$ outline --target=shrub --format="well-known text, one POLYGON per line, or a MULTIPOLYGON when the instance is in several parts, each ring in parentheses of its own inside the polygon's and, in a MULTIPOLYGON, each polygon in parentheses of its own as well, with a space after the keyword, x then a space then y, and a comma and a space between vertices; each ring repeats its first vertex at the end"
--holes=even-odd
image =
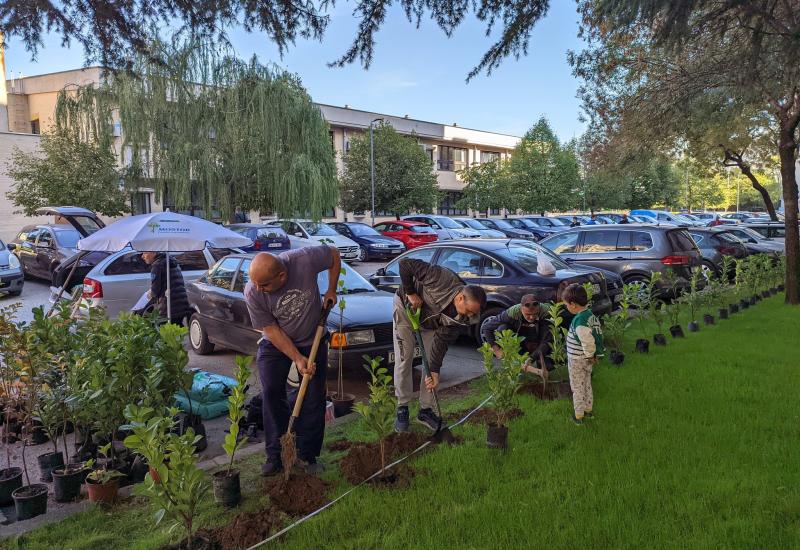
POLYGON ((224 439, 223 448, 229 457, 229 462, 227 471, 230 475, 234 461, 235 453, 246 443, 246 438, 239 438, 239 429, 241 420, 245 417, 244 409, 246 398, 247 381, 250 375, 250 369, 249 367, 252 362, 252 357, 237 355, 235 359, 237 367, 235 379, 237 383, 232 389, 231 395, 228 398, 228 408, 230 424, 229 430, 224 439))
POLYGON ((381 460, 381 476, 385 475, 386 460, 385 449, 385 440, 393 431, 393 424, 396 408, 396 398, 393 393, 392 378, 387 368, 381 366, 382 357, 371 358, 365 355, 364 358, 367 363, 365 367, 372 379, 368 385, 370 394, 369 403, 356 403, 353 408, 362 418, 367 429, 373 433, 379 441, 381 460))
POLYGON ((520 354, 520 345, 523 339, 509 329, 497 332, 496 344, 500 346, 503 352, 503 357, 499 361, 499 365, 495 366, 495 357, 491 346, 485 341, 479 350, 483 357, 486 383, 489 391, 492 395, 498 425, 503 426, 507 424, 509 415, 516 405, 517 392, 522 382, 522 368, 528 357, 528 352, 520 354))

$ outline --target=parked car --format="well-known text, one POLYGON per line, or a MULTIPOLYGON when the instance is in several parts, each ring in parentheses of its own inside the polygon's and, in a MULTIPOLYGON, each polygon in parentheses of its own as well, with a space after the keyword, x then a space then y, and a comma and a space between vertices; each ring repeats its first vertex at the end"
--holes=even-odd
POLYGON ((536 240, 538 241, 555 233, 554 230, 540 226, 529 220, 524 218, 505 218, 506 221, 516 229, 522 229, 531 232, 536 240))
POLYGON ((403 216, 402 219, 424 223, 428 225, 437 233, 439 241, 445 240, 467 238, 477 238, 481 236, 479 232, 473 229, 465 228, 454 220, 446 216, 438 215, 417 214, 419 215, 413 215, 403 216))
POLYGON ((436 233, 429 225, 408 220, 395 220, 388 222, 382 222, 375 225, 374 228, 383 235, 393 238, 402 242, 408 250, 437 241, 439 236, 436 233))
POLYGON ((10 249, 18 259, 25 277, 33 277, 51 282, 54 271, 64 260, 74 255, 77 251, 77 242, 83 237, 75 228, 68 224, 39 224, 25 226, 9 244, 10 249))
POLYGON ((747 221, 742 223, 743 227, 750 229, 760 234, 765 238, 783 242, 785 238, 785 222, 778 222, 766 220, 754 221, 756 222, 747 221))
POLYGON ((562 231, 569 228, 569 223, 566 223, 557 217, 535 216, 523 216, 523 218, 531 221, 542 227, 556 231, 562 231))
POLYGON ((289 236, 282 228, 274 225, 270 225, 253 223, 240 223, 227 226, 228 228, 253 240, 253 245, 240 249, 245 252, 257 252, 262 251, 279 252, 291 249, 289 236))
MULTIPOLYGON (((194 312, 189 321, 189 343, 197 354, 210 354, 217 345, 248 355, 255 355, 262 333, 252 325, 243 294, 249 276, 248 272, 253 254, 233 254, 219 261, 197 279, 187 285, 188 299, 194 312)), ((376 289, 347 264, 343 264, 344 273, 340 276, 346 291, 340 294, 346 298, 341 330, 338 310, 333 311, 326 322, 331 335, 328 345, 341 345, 344 367, 361 369, 364 355, 384 357, 384 365, 391 367, 394 362, 393 333, 393 295, 376 289)), ((318 285, 322 296, 328 287, 327 270, 318 275, 318 285)), ((329 367, 338 366, 338 353, 329 353, 329 367)))
POLYGON ((701 222, 702 222, 708 227, 715 227, 717 226, 736 223, 736 220, 727 219, 723 218, 720 213, 710 212, 700 212, 691 214, 701 222))
POLYGON ((0 240, 0 293, 4 293, 13 296, 19 296, 22 292, 24 284, 24 277, 19 259, 8 250, 2 240, 0 240))
POLYGON ((577 214, 571 215, 553 216, 547 219, 557 220, 563 223, 567 227, 571 227, 575 220, 581 225, 585 225, 589 221, 590 217, 577 214))
POLYGON ((604 217, 605 218, 610 220, 610 223, 619 223, 623 218, 624 217, 620 214, 616 213, 604 213, 600 214, 597 214, 604 217))
MULTIPOLYGON (((370 280, 378 289, 394 292, 400 284, 399 263, 404 258, 418 259, 450 269, 461 277, 466 283, 482 285, 487 294, 487 305, 481 319, 497 314, 505 308, 518 303, 523 295, 533 293, 541 302, 558 301, 564 289, 571 283, 590 282, 594 287, 593 310, 599 315, 612 311, 621 298, 622 282, 618 276, 604 271, 583 266, 569 265, 548 250, 531 241, 514 239, 498 240, 468 240, 439 242, 407 252, 377 271, 370 280), (544 276, 538 273, 538 259, 542 255, 547 257, 556 269, 556 274, 544 276)), ((477 336, 477 326, 471 336, 477 336)))
POLYGON ((719 227, 711 228, 692 228, 688 231, 700 250, 704 269, 708 270, 716 276, 720 274, 724 255, 737 259, 745 258, 749 253, 746 247, 742 241, 725 228, 719 227))
POLYGON ((480 238, 506 238, 505 234, 497 230, 491 229, 484 225, 479 220, 472 218, 468 218, 453 218, 457 223, 461 224, 466 228, 473 229, 479 233, 480 238))
POLYGON ((504 234, 508 238, 517 238, 534 240, 534 234, 526 229, 515 228, 508 220, 496 218, 478 218, 479 223, 490 229, 498 231, 504 234))
POLYGON ((750 212, 737 212, 733 213, 727 213, 720 216, 725 219, 733 220, 736 222, 742 222, 747 219, 754 217, 754 214, 750 212))
POLYGON ((342 259, 357 259, 359 254, 359 245, 350 239, 338 233, 336 230, 326 223, 300 219, 286 219, 269 222, 269 225, 276 225, 282 228, 288 235, 303 239, 307 239, 334 246, 339 250, 342 259))
POLYGON ((687 219, 681 219, 678 215, 662 210, 632 210, 630 214, 634 215, 646 217, 650 223, 665 224, 680 226, 690 226, 695 224, 689 222, 687 219))
POLYGON ((645 216, 641 216, 630 214, 626 217, 628 217, 629 223, 643 223, 647 224, 654 223, 652 219, 645 216))
POLYGON ((334 222, 329 225, 334 228, 339 233, 351 239, 359 245, 359 251, 358 260, 363 262, 380 259, 381 260, 389 259, 396 256, 405 251, 405 245, 399 240, 381 234, 375 229, 367 224, 356 222, 334 222))
POLYGON ((785 252, 785 245, 783 241, 767 238, 760 233, 751 228, 736 224, 738 225, 726 227, 730 232, 742 241, 751 254, 764 253, 777 257, 785 252))
POLYGON ((579 264, 608 270, 618 274, 626 283, 646 281, 654 271, 664 272, 669 269, 677 276, 680 288, 688 286, 692 269, 701 267, 702 259, 700 251, 685 228, 671 226, 618 224, 611 226, 596 225, 575 227, 551 237, 539 243, 572 265, 579 264))

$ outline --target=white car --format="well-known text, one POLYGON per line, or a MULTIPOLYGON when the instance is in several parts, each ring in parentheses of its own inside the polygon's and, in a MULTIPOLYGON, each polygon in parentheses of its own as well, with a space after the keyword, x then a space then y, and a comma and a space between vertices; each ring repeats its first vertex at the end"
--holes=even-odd
POLYGON ((480 232, 471 228, 464 226, 453 219, 446 216, 437 215, 416 214, 418 215, 406 215, 400 219, 420 222, 429 225, 437 233, 439 241, 445 240, 471 238, 479 238, 482 236, 480 232))
MULTIPOLYGON (((334 246, 339 250, 342 259, 358 259, 360 246, 354 241, 340 234, 327 224, 322 222, 316 222, 309 220, 293 219, 295 220, 278 220, 266 222, 271 225, 278 225, 283 228, 290 237, 290 242, 295 237, 301 239, 306 239, 329 245, 334 246)), ((292 248, 297 248, 293 243, 292 248)))

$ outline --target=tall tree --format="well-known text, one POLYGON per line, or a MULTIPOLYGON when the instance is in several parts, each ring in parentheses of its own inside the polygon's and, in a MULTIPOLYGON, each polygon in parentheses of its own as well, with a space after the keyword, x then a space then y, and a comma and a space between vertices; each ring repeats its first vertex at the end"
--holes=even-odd
POLYGON ((584 0, 580 2, 584 32, 590 47, 572 58, 576 71, 586 82, 581 91, 586 109, 596 121, 618 136, 624 136, 629 145, 666 146, 691 136, 690 128, 702 127, 701 106, 708 101, 718 109, 769 115, 770 127, 761 129, 769 134, 773 148, 779 159, 786 221, 786 301, 795 304, 800 303, 800 235, 798 231, 798 192, 795 170, 800 120, 800 52, 800 13, 795 2, 720 0, 697 0, 681 3, 650 0, 631 2, 624 0, 584 0))
POLYGON ((111 73, 100 87, 88 86, 61 92, 56 109, 57 125, 79 131, 83 138, 113 145, 114 113, 118 113, 121 129, 121 147, 131 174, 147 177, 159 200, 167 199, 179 209, 200 202, 208 212, 214 204, 229 218, 237 207, 289 216, 300 214, 318 218, 339 202, 334 152, 329 137, 327 124, 296 76, 260 65, 255 58, 246 63, 221 50, 191 40, 153 46, 154 56, 136 56, 132 71, 111 73))
MULTIPOLYGON (((391 212, 397 216, 412 210, 430 212, 440 203, 437 178, 428 155, 420 146, 416 137, 399 134, 389 123, 381 123, 373 131, 375 190, 375 210, 391 212)), ((341 178, 341 205, 348 212, 371 211, 371 174, 369 133, 351 139, 349 151, 344 155, 344 171, 341 178)))
POLYGON ((509 170, 509 160, 499 159, 494 161, 474 165, 459 172, 459 176, 465 184, 458 206, 464 209, 472 209, 478 212, 485 212, 491 209, 506 209, 513 212, 519 208, 519 195, 513 191, 509 170))
POLYGON ((110 150, 94 141, 83 141, 77 135, 62 128, 56 128, 53 132, 43 134, 40 143, 41 151, 29 153, 15 149, 8 167, 8 174, 14 181, 12 188, 5 196, 26 215, 33 216, 36 210, 44 206, 71 204, 83 207, 108 216, 118 216, 130 211, 129 194, 121 184, 124 180, 123 175, 117 168, 116 158, 110 150))
POLYGON ((574 148, 561 144, 546 119, 542 117, 526 134, 514 150, 508 167, 511 188, 518 197, 519 208, 527 212, 544 212, 548 210, 563 210, 576 205, 576 191, 581 188, 578 159, 574 148))

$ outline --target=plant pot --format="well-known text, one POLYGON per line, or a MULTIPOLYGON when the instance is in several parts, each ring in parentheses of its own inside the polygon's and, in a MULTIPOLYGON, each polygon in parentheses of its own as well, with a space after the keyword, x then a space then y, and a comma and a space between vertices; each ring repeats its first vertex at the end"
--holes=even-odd
POLYGON ((737 304, 731 303, 730 305, 729 303, 728 309, 730 314, 735 314, 739 312, 739 305, 737 304))
POLYGON ((684 338, 685 336, 682 327, 679 325, 673 325, 675 326, 671 326, 669 330, 672 337, 675 338, 684 338))
POLYGON ((611 350, 609 355, 609 359, 612 364, 616 365, 620 365, 624 362, 625 354, 616 350, 611 350))
POLYGON ((649 353, 649 341, 646 339, 637 339, 635 346, 635 351, 639 353, 649 353))
POLYGON ((657 345, 662 346, 666 346, 667 342, 666 338, 664 334, 658 333, 659 334, 655 334, 653 338, 653 342, 657 345))
POLYGON ((143 482, 148 471, 148 466, 145 461, 141 456, 136 455, 128 471, 128 475, 132 483, 134 484, 143 482))
POLYGON ((55 469, 52 474, 54 485, 54 493, 56 502, 68 502, 79 498, 81 487, 90 471, 81 464, 69 464, 66 469, 55 469))
POLYGON ((714 325, 715 323, 715 319, 713 315, 708 314, 704 314, 703 317, 704 324, 709 325, 714 325))
POLYGON ((116 501, 119 487, 119 482, 116 478, 104 484, 94 482, 89 479, 86 479, 86 486, 89 499, 91 502, 102 503, 106 503, 110 504, 116 501))
POLYGON ((785 284, 779 284, 777 288, 778 292, 783 292, 785 289, 785 284))
POLYGON ((493 424, 487 424, 487 438, 486 443, 489 448, 506 449, 508 442, 508 428, 505 426, 501 426, 493 424))
POLYGON ((354 394, 344 393, 340 400, 337 395, 331 398, 334 408, 334 417, 338 418, 339 417, 344 416, 352 412, 355 399, 354 394))
POLYGON ((238 470, 232 470, 228 475, 227 469, 213 474, 213 490, 215 501, 220 504, 226 507, 235 507, 241 502, 240 476, 238 470))
POLYGON ((749 300, 743 299, 741 299, 739 304, 741 309, 744 310, 749 308, 750 304, 749 300))
POLYGON ((40 481, 45 482, 53 482, 52 473, 53 470, 63 468, 64 464, 63 452, 57 452, 47 453, 37 456, 37 462, 41 473, 40 477, 40 481))
POLYGON ((688 323, 687 328, 689 332, 698 332, 699 330, 699 325, 696 321, 692 321, 688 323))
POLYGON ((728 314, 728 310, 725 308, 720 308, 718 311, 718 317, 721 319, 728 319, 729 315, 728 314))
POLYGON ((14 502, 17 519, 19 521, 26 520, 46 513, 48 500, 48 489, 46 485, 42 484, 32 484, 15 490, 12 494, 14 502))
POLYGON ((771 296, 771 292, 769 291, 762 291, 761 296, 765 299, 770 297, 771 296))
POLYGON ((12 494, 15 490, 22 487, 22 476, 23 472, 22 468, 16 467, 12 467, 0 470, 0 506, 6 506, 13 503, 12 494))
POLYGON ((185 434, 188 428, 192 428, 195 434, 202 436, 195 446, 196 452, 201 452, 205 450, 208 444, 206 436, 206 430, 201 417, 197 414, 192 414, 181 412, 176 417, 177 423, 171 432, 181 435, 185 434))
POLYGON ((28 440, 27 445, 33 446, 40 445, 46 443, 50 440, 48 436, 44 430, 39 422, 34 422, 31 430, 29 442, 28 440))
POLYGON ((756 304, 759 300, 758 296, 754 295, 749 299, 749 303, 751 306, 756 304))

